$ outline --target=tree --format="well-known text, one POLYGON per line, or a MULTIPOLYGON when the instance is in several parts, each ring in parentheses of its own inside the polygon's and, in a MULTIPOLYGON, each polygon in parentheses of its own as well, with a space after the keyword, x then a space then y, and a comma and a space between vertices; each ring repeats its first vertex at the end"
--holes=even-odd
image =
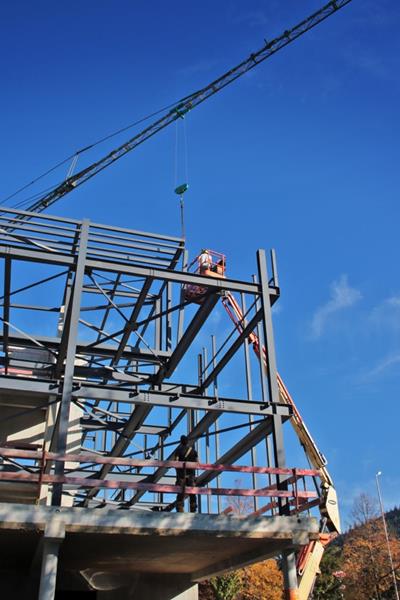
POLYGON ((262 562, 219 577, 214 577, 210 581, 200 584, 199 592, 199 599, 205 600, 283 600, 283 577, 276 560, 270 559, 262 562))
POLYGON ((214 593, 215 600, 236 600, 237 597, 242 588, 242 581, 241 577, 238 572, 233 572, 220 576, 211 578, 210 582, 213 589, 214 593))
MULTIPOLYGON (((231 512, 236 515, 246 515, 251 513, 255 510, 254 505, 254 501, 252 497, 246 496, 228 496, 225 500, 225 510, 229 508, 231 512)), ((242 479, 235 479, 234 484, 235 488, 240 489, 242 486, 242 479)))
POLYGON ((241 571, 243 586, 242 592, 240 596, 241 600, 283 600, 283 577, 276 560, 270 559, 243 569, 241 571))
MULTIPOLYGON (((388 554, 387 544, 382 521, 379 515, 377 502, 365 493, 355 499, 351 514, 353 518, 353 527, 330 546, 326 550, 321 563, 321 574, 317 580, 313 594, 313 600, 391 600, 395 598, 388 554)), ((400 517, 399 509, 394 509, 387 515, 388 519, 390 546, 393 558, 394 566, 397 571, 400 585, 400 540, 398 536, 400 517)))
MULTIPOLYGON (((209 581, 201 584, 199 590, 201 600, 283 600, 283 577, 276 560, 271 559, 219 577, 214 577, 209 581)), ((225 509, 230 508, 235 515, 245 515, 254 511, 253 497, 231 496, 225 501, 225 509)), ((241 479, 236 479, 234 487, 241 488, 241 479)))
MULTIPOLYGON (((350 531, 345 542, 343 550, 343 569, 346 575, 345 580, 345 590, 344 597, 349 600, 385 600, 395 598, 391 591, 393 584, 391 576, 387 544, 382 521, 378 518, 350 531)), ((394 564, 400 563, 400 540, 394 536, 390 534, 389 541, 394 564)))
POLYGON ((400 537, 400 508, 395 507, 395 508, 387 512, 385 516, 386 516, 386 520, 388 528, 398 537, 400 537))
POLYGON ((336 544, 328 547, 325 551, 320 565, 321 573, 317 578, 314 590, 312 596, 313 600, 342 600, 343 596, 343 574, 345 574, 342 568, 343 561, 342 552, 342 547, 336 544))
POLYGON ((376 499, 365 493, 361 493, 359 496, 354 499, 353 506, 350 514, 353 519, 353 526, 361 526, 365 524, 378 517, 379 513, 378 507, 378 503, 376 499))

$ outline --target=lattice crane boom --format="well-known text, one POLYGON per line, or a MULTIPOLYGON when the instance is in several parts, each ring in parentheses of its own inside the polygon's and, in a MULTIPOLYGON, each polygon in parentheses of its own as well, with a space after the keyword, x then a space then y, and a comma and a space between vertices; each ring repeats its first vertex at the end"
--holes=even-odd
MULTIPOLYGON (((41 212, 60 199, 110 165, 121 158, 160 131, 221 90, 320 23, 352 0, 332 0, 323 7, 290 29, 285 31, 279 36, 270 41, 266 41, 263 47, 208 85, 182 99, 166 114, 102 158, 73 175, 69 176, 66 180, 31 205, 27 210, 31 212, 41 212)), ((25 215, 23 219, 29 219, 29 215, 25 215)))

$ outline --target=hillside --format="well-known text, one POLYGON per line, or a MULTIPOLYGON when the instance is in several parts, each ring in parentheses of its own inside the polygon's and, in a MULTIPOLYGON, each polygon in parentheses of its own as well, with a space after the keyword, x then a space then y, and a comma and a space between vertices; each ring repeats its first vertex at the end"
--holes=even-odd
MULTIPOLYGON (((363 523, 355 526, 337 538, 327 549, 321 563, 321 574, 317 581, 312 600, 374 600, 378 598, 382 600, 395 600, 395 595, 388 554, 388 549, 383 527, 382 518, 374 516, 363 523)), ((385 514, 390 540, 390 547, 397 579, 398 588, 400 588, 400 508, 396 507, 385 514)))

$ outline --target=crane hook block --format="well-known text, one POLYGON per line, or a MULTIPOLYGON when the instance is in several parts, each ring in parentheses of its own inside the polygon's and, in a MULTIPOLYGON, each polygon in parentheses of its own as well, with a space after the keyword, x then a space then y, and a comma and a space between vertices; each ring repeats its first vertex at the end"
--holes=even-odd
POLYGON ((187 183, 184 183, 180 185, 174 190, 177 195, 182 195, 188 190, 189 186, 187 183))

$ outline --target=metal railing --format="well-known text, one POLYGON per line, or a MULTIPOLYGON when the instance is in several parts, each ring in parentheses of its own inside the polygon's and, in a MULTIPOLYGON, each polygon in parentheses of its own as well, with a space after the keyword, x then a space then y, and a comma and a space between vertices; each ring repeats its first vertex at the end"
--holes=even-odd
POLYGON ((140 459, 100 456, 92 453, 62 454, 51 452, 2 447, 0 451, 0 455, 5 461, 12 459, 13 468, 20 468, 12 471, 0 470, 0 481, 38 484, 38 496, 42 485, 62 484, 74 488, 97 488, 107 490, 131 490, 155 493, 174 494, 237 497, 254 497, 267 498, 271 501, 252 515, 257 516, 275 508, 280 500, 286 500, 288 507, 287 514, 295 514, 307 510, 318 502, 318 492, 306 490, 306 478, 314 478, 319 476, 319 471, 314 469, 280 468, 253 466, 216 464, 167 460, 140 459), (207 472, 250 474, 280 476, 281 482, 258 488, 230 487, 205 487, 194 485, 173 485, 159 482, 155 483, 122 479, 99 479, 94 476, 86 477, 77 473, 77 467, 66 469, 65 474, 61 476, 49 473, 49 465, 59 462, 99 465, 108 465, 133 468, 151 468, 177 469, 207 472), (68 473, 73 469, 74 475, 68 473))

